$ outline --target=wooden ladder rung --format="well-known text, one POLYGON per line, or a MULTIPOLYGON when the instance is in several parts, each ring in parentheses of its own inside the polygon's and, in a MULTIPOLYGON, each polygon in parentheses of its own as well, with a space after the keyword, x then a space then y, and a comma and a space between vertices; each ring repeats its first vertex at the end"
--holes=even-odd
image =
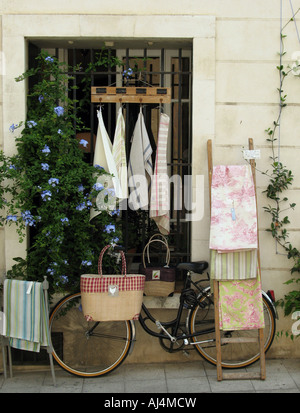
POLYGON ((221 344, 232 343, 259 343, 259 342, 258 338, 254 338, 240 337, 230 337, 228 338, 221 338, 221 344))

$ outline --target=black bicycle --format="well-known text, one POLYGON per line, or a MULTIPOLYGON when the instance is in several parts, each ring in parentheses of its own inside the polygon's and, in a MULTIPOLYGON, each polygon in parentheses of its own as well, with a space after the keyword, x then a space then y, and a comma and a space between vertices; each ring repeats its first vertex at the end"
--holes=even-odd
MULTIPOLYGON (((101 322, 88 322, 83 315, 81 304, 81 293, 75 293, 65 297, 58 302, 51 312, 50 317, 50 327, 54 358, 63 369, 75 375, 85 377, 95 377, 104 375, 118 368, 121 364, 132 351, 136 340, 135 322, 131 320, 125 321, 101 322)), ((208 284, 209 276, 194 282, 192 274, 204 274, 208 267, 208 262, 179 263, 177 269, 187 271, 184 287, 181 292, 177 314, 174 320, 165 322, 154 318, 148 308, 143 303, 139 321, 143 329, 149 334, 159 339, 162 348, 168 352, 175 352, 187 349, 195 348, 200 355, 211 364, 216 365, 215 331, 213 294, 208 284)), ((222 367, 232 369, 246 367, 258 360, 260 356, 258 343, 235 343, 222 344, 222 367)), ((264 341, 265 353, 270 347, 274 338, 276 327, 276 311, 271 298, 268 293, 262 292, 265 324, 264 333, 264 341)), ((245 331, 221 331, 222 337, 237 337, 241 336, 257 337, 257 330, 247 330, 245 331)))

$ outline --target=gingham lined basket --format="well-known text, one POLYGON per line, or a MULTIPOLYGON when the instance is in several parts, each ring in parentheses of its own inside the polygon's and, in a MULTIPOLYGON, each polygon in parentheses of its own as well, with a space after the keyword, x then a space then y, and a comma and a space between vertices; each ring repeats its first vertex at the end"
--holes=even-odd
POLYGON ((100 254, 98 268, 99 274, 85 274, 81 276, 81 281, 80 285, 82 305, 84 316, 89 321, 112 321, 138 319, 142 304, 145 281, 145 276, 141 274, 126 274, 126 262, 124 253, 121 251, 122 263, 122 275, 102 275, 102 259, 105 252, 110 246, 104 247, 100 254))

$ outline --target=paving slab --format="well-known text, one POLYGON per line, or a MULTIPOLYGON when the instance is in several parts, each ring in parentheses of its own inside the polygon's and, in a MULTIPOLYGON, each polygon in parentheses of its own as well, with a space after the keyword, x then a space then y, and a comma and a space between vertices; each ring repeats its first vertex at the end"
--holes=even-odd
MULTIPOLYGON (((164 394, 175 395, 189 395, 201 393, 300 393, 300 360, 282 359, 278 360, 267 360, 266 364, 267 380, 217 380, 216 368, 204 361, 173 363, 133 364, 124 362, 120 368, 108 375, 101 377, 88 379, 69 374, 57 366, 55 370, 57 384, 54 388, 50 368, 36 371, 29 371, 17 369, 13 370, 13 377, 5 379, 0 374, 0 393, 98 393, 107 398, 110 394, 120 398, 130 394, 143 395, 164 394)), ((258 363, 244 370, 255 372, 260 370, 258 363)))

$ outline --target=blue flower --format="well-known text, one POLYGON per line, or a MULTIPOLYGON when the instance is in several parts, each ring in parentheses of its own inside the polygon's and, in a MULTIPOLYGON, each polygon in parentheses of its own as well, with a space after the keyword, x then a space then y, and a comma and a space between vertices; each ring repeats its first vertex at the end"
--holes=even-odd
POLYGON ((51 198, 52 194, 50 190, 44 190, 41 195, 41 196, 43 200, 44 201, 51 200, 51 198))
POLYGON ((91 261, 83 260, 81 264, 87 266, 91 266, 92 264, 92 262, 91 261))
POLYGON ((15 125, 14 122, 9 128, 9 130, 12 134, 14 131, 18 126, 19 125, 15 125))
POLYGON ((83 192, 84 191, 84 187, 81 183, 78 187, 78 191, 83 192))
POLYGON ((83 203, 79 204, 76 208, 76 210, 81 211, 86 208, 86 207, 85 203, 83 203))
POLYGON ((58 132, 58 134, 63 134, 62 130, 60 129, 56 132, 58 132))
POLYGON ((61 275, 59 278, 62 284, 64 284, 68 283, 68 276, 64 275, 61 275))
POLYGON ((38 98, 38 99, 41 104, 44 99, 43 95, 40 95, 38 98))
POLYGON ((79 142, 79 144, 83 145, 85 148, 87 147, 88 143, 89 142, 83 139, 82 138, 79 142))
POLYGON ((60 106, 58 106, 54 108, 54 112, 58 115, 56 116, 62 116, 64 113, 64 108, 60 106))
POLYGON ((106 195, 112 195, 110 196, 115 197, 115 190, 112 188, 107 188, 106 191, 106 195))
POLYGON ((9 166, 9 170, 10 169, 16 170, 17 169, 15 165, 14 166, 13 164, 9 166))
POLYGON ((8 215, 6 218, 7 221, 12 221, 16 222, 17 220, 17 216, 15 215, 8 215))
POLYGON ((46 170, 45 171, 49 170, 49 165, 46 163, 41 163, 42 170, 46 170))
POLYGON ((101 166, 97 164, 93 166, 96 167, 94 168, 101 170, 105 169, 101 166))
POLYGON ((52 268, 48 268, 47 271, 48 274, 53 275, 54 274, 54 270, 52 268))
POLYGON ((115 210, 111 211, 111 215, 113 216, 117 215, 115 216, 120 216, 120 210, 118 209, 113 209, 115 210))
POLYGON ((28 127, 31 128, 37 125, 37 123, 35 121, 31 120, 32 121, 28 121, 27 124, 28 127))
POLYGON ((110 243, 113 247, 114 246, 119 242, 119 238, 116 237, 112 239, 110 243))
POLYGON ((46 62, 53 63, 54 59, 52 57, 48 56, 45 58, 45 60, 46 62))
POLYGON ((124 78, 125 76, 128 80, 133 73, 133 70, 130 68, 126 69, 128 70, 125 69, 122 74, 124 78))
POLYGON ((68 223, 69 221, 69 220, 66 216, 65 218, 61 218, 61 222, 64 223, 64 222, 68 223))
POLYGON ((21 213, 21 215, 24 221, 25 221, 25 225, 32 226, 34 226, 36 222, 32 215, 31 216, 31 212, 28 210, 27 210, 23 213, 21 213))
POLYGON ((116 232, 115 231, 115 225, 109 224, 105 226, 104 231, 108 233, 116 232))
POLYGON ((54 188, 58 183, 59 185, 59 179, 55 178, 50 178, 48 181, 49 185, 53 186, 54 188))
POLYGON ((102 190, 103 188, 104 190, 104 186, 100 183, 95 183, 93 186, 94 189, 98 191, 102 190))
POLYGON ((46 144, 42 150, 42 152, 47 154, 51 152, 49 147, 48 147, 46 144))

